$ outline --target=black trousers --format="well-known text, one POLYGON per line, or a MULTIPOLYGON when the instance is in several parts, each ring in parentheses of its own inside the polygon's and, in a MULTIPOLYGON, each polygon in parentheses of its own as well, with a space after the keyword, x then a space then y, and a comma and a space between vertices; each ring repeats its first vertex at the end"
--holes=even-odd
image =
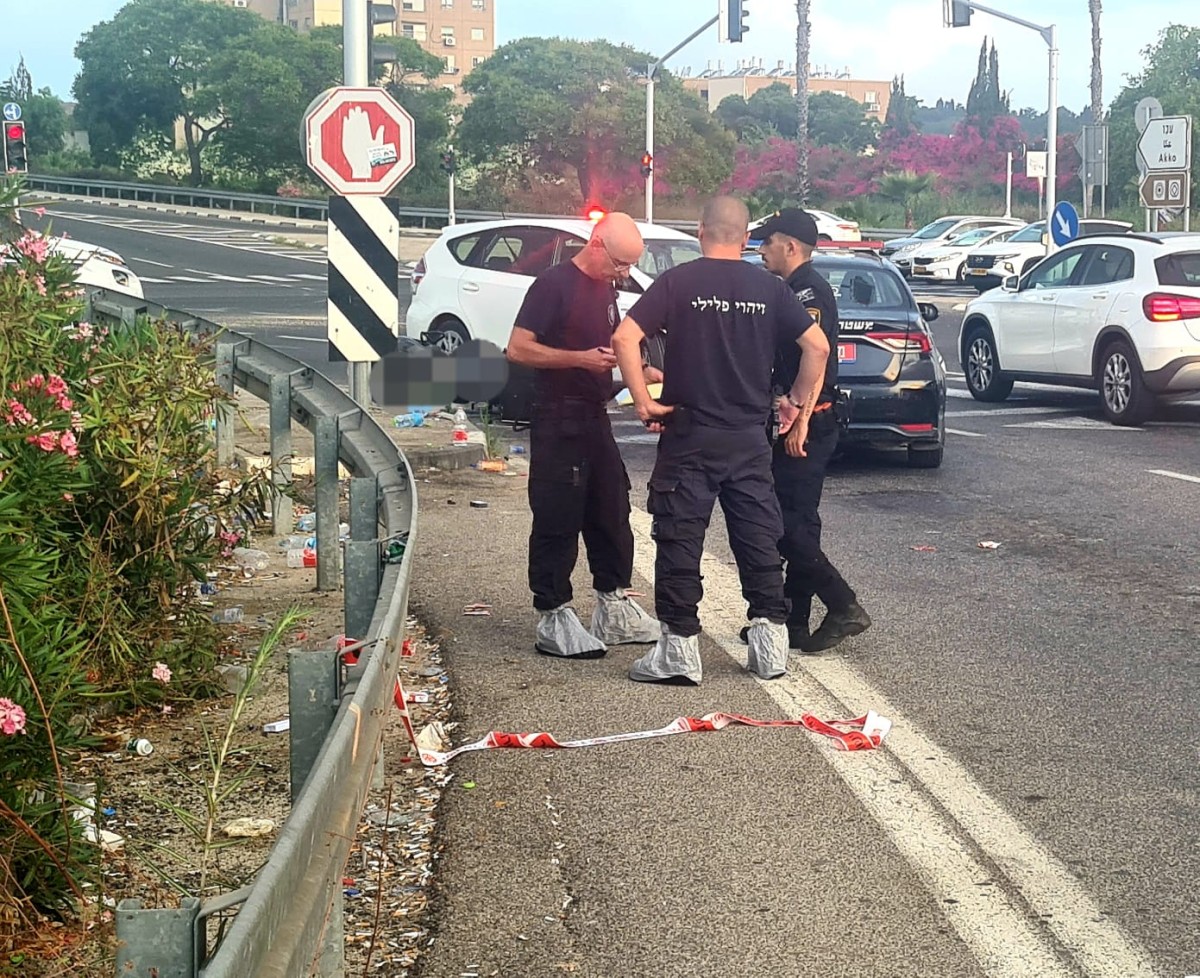
POLYGON ((729 430, 695 425, 683 426, 670 422, 660 439, 655 467, 649 483, 648 510, 653 516, 653 535, 656 541, 655 600, 657 617, 677 635, 688 636, 700 633, 698 606, 703 594, 700 566, 704 540, 715 500, 720 501, 750 618, 764 617, 779 624, 786 620, 787 610, 777 544, 783 528, 771 477, 771 447, 764 428, 729 430))
POLYGON ((808 626, 814 595, 820 598, 829 610, 843 611, 856 599, 856 595, 821 549, 822 524, 819 508, 827 466, 837 446, 839 431, 832 410, 816 413, 811 420, 806 457, 790 457, 784 449, 784 436, 775 443, 772 464, 775 488, 780 504, 783 522, 783 531, 777 547, 786 564, 784 590, 790 604, 789 623, 808 626))
POLYGON ((630 524, 629 479, 603 405, 571 402, 537 409, 531 424, 531 450, 528 492, 533 519, 529 545, 528 577, 536 610, 546 611, 571 602, 573 595, 571 579, 578 556, 578 539, 582 533, 595 589, 604 593, 631 586, 634 546, 630 524))

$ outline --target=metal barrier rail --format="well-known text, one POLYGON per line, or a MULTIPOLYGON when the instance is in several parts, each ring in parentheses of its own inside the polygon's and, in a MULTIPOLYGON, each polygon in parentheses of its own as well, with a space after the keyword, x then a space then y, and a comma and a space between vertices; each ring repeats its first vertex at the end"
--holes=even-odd
MULTIPOLYGON (((100 290, 89 296, 87 312, 92 322, 132 323, 140 316, 163 318, 196 333, 216 333, 216 379, 227 392, 239 387, 270 404, 271 458, 278 462, 290 458, 292 420, 313 431, 319 590, 337 587, 340 461, 350 469, 350 538, 346 543, 344 579, 346 634, 363 639, 358 666, 343 667, 337 650, 289 652, 292 808, 268 860, 251 886, 207 901, 184 897, 178 910, 142 908, 140 900, 122 900, 116 911, 118 946, 116 974, 128 978, 172 975, 178 978, 281 978, 343 974, 342 875, 381 747, 382 727, 390 709, 400 660, 417 530, 417 496, 409 464, 382 428, 332 382, 305 365, 245 335, 224 330, 209 321, 122 294, 100 290), (242 905, 212 957, 205 959, 210 919, 242 905), (401 564, 382 563, 381 546, 406 532, 407 543, 401 564)), ((233 413, 225 409, 217 416, 217 461, 233 461, 233 413)), ((292 532, 291 499, 280 498, 272 510, 275 533, 292 532)), ((283 462, 272 474, 279 484, 290 480, 290 464, 283 462)))
MULTIPOLYGON (((290 216, 304 220, 323 221, 327 219, 327 201, 323 199, 289 198, 240 192, 130 183, 70 177, 30 175, 24 179, 31 189, 89 197, 166 203, 176 206, 203 206, 211 209, 290 216)), ((402 207, 399 211, 402 224, 424 228, 432 226, 440 230, 448 222, 448 211, 443 208, 402 207)), ((577 219, 580 215, 555 215, 509 212, 457 210, 457 219, 464 222, 509 219, 560 218, 577 219)), ((903 229, 861 228, 863 234, 885 240, 910 233, 903 229)), ((661 220, 654 223, 693 233, 699 228, 696 221, 661 220)))

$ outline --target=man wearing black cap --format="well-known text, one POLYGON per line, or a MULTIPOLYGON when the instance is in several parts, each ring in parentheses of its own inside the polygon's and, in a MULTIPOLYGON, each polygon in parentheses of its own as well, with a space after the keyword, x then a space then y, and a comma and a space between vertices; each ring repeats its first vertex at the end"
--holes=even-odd
MULTIPOLYGON (((810 653, 824 651, 865 630, 872 622, 852 589, 822 551, 819 507, 827 465, 836 447, 839 433, 833 409, 837 396, 838 362, 837 352, 838 314, 834 290, 810 262, 819 237, 814 219, 801 208, 786 208, 766 220, 756 232, 765 268, 782 278, 827 337, 829 349, 823 382, 817 390, 807 433, 797 426, 775 443, 772 467, 775 487, 780 503, 785 531, 778 548, 786 563, 785 593, 791 604, 788 621, 789 645, 810 653), (815 633, 809 634, 809 621, 814 594, 826 605, 827 614, 815 633)), ((800 367, 801 350, 785 343, 777 354, 773 381, 776 391, 789 391, 800 367)), ((784 403, 790 402, 790 394, 784 394, 784 403)))

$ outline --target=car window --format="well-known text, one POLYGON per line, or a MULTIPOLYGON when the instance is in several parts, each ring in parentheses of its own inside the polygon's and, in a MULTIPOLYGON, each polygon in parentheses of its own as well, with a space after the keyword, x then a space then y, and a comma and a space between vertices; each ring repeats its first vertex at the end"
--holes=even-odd
POLYGON ((951 239, 955 245, 968 245, 977 243, 990 237, 992 230, 988 228, 978 228, 960 234, 951 239))
POLYGON ((585 248, 587 243, 585 239, 576 235, 564 233, 562 237, 561 245, 558 251, 558 258, 556 263, 562 263, 571 260, 585 248))
POLYGON ((468 264, 472 252, 482 237, 482 233, 474 233, 451 239, 447 243, 447 248, 455 259, 462 264, 468 264))
POLYGON ((484 245, 477 261, 470 262, 487 270, 534 276, 550 267, 553 263, 557 240, 557 232, 548 228, 527 226, 499 229, 484 245))
POLYGON ((929 224, 911 236, 917 239, 928 240, 940 237, 946 232, 956 225, 957 221, 953 219, 943 219, 929 224))
POLYGON ((838 304, 839 314, 842 318, 860 316, 870 311, 909 309, 909 303, 902 284, 896 276, 882 269, 866 267, 860 268, 824 267, 813 265, 831 285, 838 304))
POLYGON ((1079 280, 1079 285, 1100 285, 1129 279, 1133 277, 1134 265, 1134 255, 1129 249, 1106 246, 1098 246, 1090 249, 1092 254, 1079 280))
POLYGON ((701 250, 698 240, 670 239, 645 239, 643 255, 637 264, 638 269, 651 278, 656 278, 669 269, 701 257, 701 250))
POLYGON ((1182 252, 1163 256, 1154 261, 1159 283, 1165 286, 1190 287, 1200 287, 1200 252, 1182 252))
POLYGON ((1028 273, 1024 288, 1039 290, 1060 288, 1070 286, 1075 272, 1088 249, 1078 248, 1068 251, 1061 252, 1041 262, 1028 273))
POLYGON ((1015 243, 1021 243, 1040 242, 1042 236, 1045 231, 1045 224, 1040 222, 1034 224, 1028 225, 1015 233, 1009 240, 1015 243))
POLYGON ((1016 232, 1015 228, 1010 230, 1002 231, 989 238, 989 243, 1000 243, 1009 240, 1016 232))

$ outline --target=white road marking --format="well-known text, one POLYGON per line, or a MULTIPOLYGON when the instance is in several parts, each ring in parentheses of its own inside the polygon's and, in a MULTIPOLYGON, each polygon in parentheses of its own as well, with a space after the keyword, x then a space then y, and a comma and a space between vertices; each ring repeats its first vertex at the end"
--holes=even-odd
MULTIPOLYGON (((1147 952, 1105 914, 1067 867, 973 780, 965 768, 925 735, 843 660, 834 657, 794 659, 788 676, 760 687, 791 718, 810 711, 825 717, 855 716, 871 707, 894 723, 883 750, 849 753, 826 747, 820 752, 921 876, 943 912, 988 975, 997 978, 1066 978, 1080 970, 1090 978, 1122 978, 1158 975, 1147 952), (990 862, 980 861, 972 848, 977 847, 990 862), (1068 965, 1060 956, 1060 947, 1072 960, 1068 965), (997 882, 991 863, 1005 878, 997 882)), ((706 632, 720 649, 744 667, 746 651, 734 637, 746 618, 736 572, 707 552, 701 564, 706 586, 700 613, 706 632)), ((635 565, 642 576, 653 581, 655 546, 650 536, 651 517, 635 508, 630 518, 637 541, 635 565)))
POLYGON ((233 276, 210 272, 209 277, 215 280, 243 284, 259 284, 252 278, 233 276))
POLYGON ((202 278, 198 278, 186 276, 173 276, 167 281, 174 283, 188 283, 211 284, 211 280, 206 277, 202 278))
POLYGON ((1175 472, 1168 470, 1147 470, 1149 473, 1175 479, 1192 483, 1200 484, 1200 477, 1175 472))
POLYGON ((973 432, 946 427, 946 433, 951 434, 969 437, 986 437, 983 433, 973 432))
POLYGON ((256 275, 255 274, 247 277, 254 280, 267 282, 282 283, 290 283, 294 281, 295 276, 256 275))
POLYGON ((327 280, 327 275, 321 275, 305 273, 297 273, 290 278, 321 281, 323 282, 327 280))
POLYGON ((1002 407, 986 409, 971 409, 959 411, 947 411, 947 418, 978 417, 995 416, 999 417, 1017 415, 1030 415, 1056 413, 1061 414, 1070 412, 1071 408, 1066 408, 1043 406, 1020 406, 1016 407, 1002 407))
POLYGON ((946 371, 946 377, 965 381, 965 374, 960 372, 946 371))
POLYGON ((141 264, 145 264, 163 268, 174 268, 175 266, 165 263, 158 262, 143 258, 132 258, 131 261, 141 264))
POLYGON ((1075 431, 1080 430, 1109 431, 1142 432, 1140 428, 1117 426, 1104 421, 1080 417, 1024 422, 1005 424, 1006 428, 1032 428, 1075 431))
POLYGON ((967 307, 967 303, 960 303, 952 306, 952 311, 958 312, 965 311, 967 307))
POLYGON ((163 279, 144 276, 139 276, 140 281, 145 284, 168 284, 173 280, 169 279, 163 279))
POLYGON ((617 443, 631 444, 656 443, 659 441, 659 435, 655 433, 647 433, 643 434, 627 435, 614 438, 617 443))
POLYGON ((306 336, 279 335, 278 339, 301 342, 324 343, 328 343, 328 336, 322 336, 316 337, 306 336))

